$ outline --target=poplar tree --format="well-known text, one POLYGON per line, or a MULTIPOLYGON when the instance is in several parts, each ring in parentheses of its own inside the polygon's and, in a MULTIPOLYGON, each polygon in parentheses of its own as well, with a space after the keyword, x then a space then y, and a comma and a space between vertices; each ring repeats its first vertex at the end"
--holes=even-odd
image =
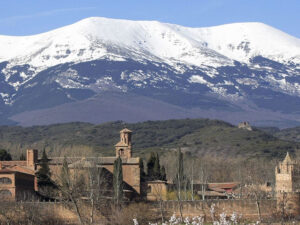
POLYGON ((123 178, 122 165, 122 161, 120 157, 119 157, 115 160, 114 164, 113 179, 114 197, 115 202, 116 206, 120 206, 123 198, 123 178))
POLYGON ((183 159, 183 155, 180 148, 178 149, 177 158, 178 156, 177 161, 177 173, 176 177, 177 183, 177 187, 179 192, 179 196, 183 185, 184 179, 184 174, 183 159))
POLYGON ((180 148, 178 149, 177 158, 177 174, 176 174, 177 198, 179 206, 180 216, 181 222, 183 218, 182 211, 182 189, 184 181, 184 174, 183 159, 183 155, 180 148))
POLYGON ((61 184, 63 188, 68 189, 69 189, 70 183, 70 173, 68 165, 67 159, 68 158, 64 157, 63 165, 62 165, 60 177, 61 179, 61 184))

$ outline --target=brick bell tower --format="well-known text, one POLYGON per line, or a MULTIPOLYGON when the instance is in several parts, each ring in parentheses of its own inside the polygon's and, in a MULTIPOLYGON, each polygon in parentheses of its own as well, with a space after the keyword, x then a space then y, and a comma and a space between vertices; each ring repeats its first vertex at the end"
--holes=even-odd
POLYGON ((132 131, 126 128, 120 131, 120 140, 115 146, 116 153, 116 157, 125 157, 130 158, 132 157, 131 148, 132 150, 131 139, 132 131))

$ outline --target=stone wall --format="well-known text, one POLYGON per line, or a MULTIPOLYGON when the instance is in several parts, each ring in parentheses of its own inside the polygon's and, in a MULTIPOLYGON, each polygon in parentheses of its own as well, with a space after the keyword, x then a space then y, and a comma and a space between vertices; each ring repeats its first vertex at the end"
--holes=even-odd
MULTIPOLYGON (((211 205, 214 204, 215 212, 215 216, 218 217, 224 211, 227 215, 231 215, 234 212, 240 215, 241 214, 243 219, 248 219, 255 220, 259 218, 257 204, 255 200, 241 199, 243 200, 217 200, 195 201, 183 201, 183 215, 191 217, 200 215, 205 217, 207 220, 211 220, 211 212, 210 214, 211 205)), ((262 218, 271 218, 276 212, 276 200, 261 200, 259 202, 261 214, 262 218)), ((180 216, 178 204, 176 201, 167 201, 163 204, 168 215, 172 215, 174 213, 180 216)))
MULTIPOLYGON (((129 165, 123 164, 122 166, 123 178, 124 182, 125 182, 129 185, 139 194, 141 193, 141 190, 140 185, 141 187, 140 178, 140 169, 138 164, 136 165, 129 165)), ((113 174, 113 165, 103 165, 104 169, 105 168, 113 174)))
POLYGON ((278 212, 280 212, 282 214, 293 215, 297 216, 300 215, 300 193, 293 192, 289 193, 280 192, 282 193, 277 193, 277 206, 278 212))

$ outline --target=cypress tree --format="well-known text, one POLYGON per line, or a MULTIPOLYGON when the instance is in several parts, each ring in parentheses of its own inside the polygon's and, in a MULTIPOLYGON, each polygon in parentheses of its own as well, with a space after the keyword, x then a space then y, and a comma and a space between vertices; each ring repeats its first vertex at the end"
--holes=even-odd
POLYGON ((184 180, 184 174, 183 159, 183 155, 180 148, 178 149, 177 158, 178 156, 177 163, 177 177, 176 175, 177 181, 177 189, 179 193, 179 196, 177 197, 181 198, 181 191, 183 186, 184 180))
POLYGON ((38 180, 38 184, 41 188, 42 187, 48 186, 55 187, 55 185, 53 181, 51 179, 51 174, 50 169, 48 164, 49 160, 45 151, 45 148, 43 151, 42 157, 40 161, 40 167, 36 174, 38 180))
POLYGON ((21 162, 22 161, 25 161, 26 159, 25 155, 22 153, 20 157, 21 162))
POLYGON ((160 175, 160 179, 164 181, 168 180, 166 178, 166 173, 165 168, 163 165, 161 168, 160 175))
POLYGON ((155 155, 155 159, 153 169, 153 179, 159 179, 161 178, 160 169, 161 171, 159 157, 157 153, 155 155))
POLYGON ((113 179, 114 197, 115 202, 116 206, 120 206, 121 202, 123 198, 123 180, 122 165, 122 161, 120 157, 119 157, 115 160, 114 164, 113 179))
POLYGON ((154 152, 151 152, 151 154, 147 162, 147 176, 151 179, 153 179, 154 173, 154 165, 156 160, 156 156, 155 156, 154 152))
POLYGON ((143 158, 142 160, 141 158, 139 162, 140 170, 141 181, 144 181, 146 176, 144 168, 143 158))

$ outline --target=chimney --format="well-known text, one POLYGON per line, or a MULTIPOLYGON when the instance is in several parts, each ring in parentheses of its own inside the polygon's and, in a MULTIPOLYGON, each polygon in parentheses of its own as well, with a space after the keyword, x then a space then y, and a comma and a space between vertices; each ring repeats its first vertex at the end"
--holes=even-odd
POLYGON ((28 149, 27 152, 27 167, 29 167, 33 169, 34 170, 36 170, 36 164, 38 161, 38 150, 34 149, 28 149))

